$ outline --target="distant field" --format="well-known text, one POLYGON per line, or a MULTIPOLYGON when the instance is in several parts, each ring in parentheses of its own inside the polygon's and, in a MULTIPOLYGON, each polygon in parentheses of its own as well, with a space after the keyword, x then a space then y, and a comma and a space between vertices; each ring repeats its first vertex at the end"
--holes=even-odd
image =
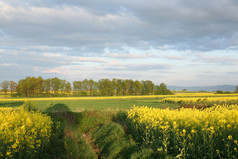
MULTIPOLYGON (((177 105, 173 104, 165 103, 161 103, 157 98, 147 99, 116 99, 86 100, 54 100, 54 98, 51 98, 51 100, 35 100, 35 102, 38 106, 41 111, 45 111, 50 105, 54 105, 59 104, 67 106, 71 111, 76 112, 80 112, 86 110, 107 110, 118 109, 116 110, 127 109, 132 108, 134 105, 139 106, 147 106, 159 108, 170 107, 174 108, 177 105)), ((23 104, 24 101, 1 101, 0 99, 0 107, 17 107, 23 104)))
POLYGON ((35 101, 41 111, 45 111, 50 105, 54 105, 59 104, 66 105, 71 111, 76 112, 80 112, 86 110, 110 110, 115 109, 119 110, 132 108, 134 105, 139 106, 146 106, 159 108, 163 108, 167 107, 174 108, 180 106, 174 102, 170 102, 166 103, 161 101, 169 98, 171 101, 176 100, 190 100, 198 98, 203 98, 220 99, 221 97, 225 97, 228 99, 238 98, 238 94, 224 94, 202 93, 180 93, 175 95, 156 95, 134 96, 120 96, 98 97, 59 97, 37 98, 0 98, 0 107, 17 107, 23 104, 24 101, 30 100, 35 101))

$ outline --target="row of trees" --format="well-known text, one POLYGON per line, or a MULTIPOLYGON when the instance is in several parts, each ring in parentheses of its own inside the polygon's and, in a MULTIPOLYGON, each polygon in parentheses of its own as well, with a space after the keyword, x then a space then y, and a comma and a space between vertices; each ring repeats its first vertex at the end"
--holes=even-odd
POLYGON ((115 95, 119 96, 124 95, 145 95, 166 94, 174 94, 170 90, 169 91, 164 83, 162 83, 159 85, 155 85, 152 81, 148 80, 142 81, 128 79, 122 80, 124 79, 102 79, 98 81, 90 80, 87 79, 79 81, 73 81, 73 88, 72 90, 71 83, 65 80, 60 79, 56 77, 54 78, 44 79, 40 77, 27 77, 24 79, 19 80, 18 84, 13 81, 4 81, 0 84, 5 93, 5 95, 10 88, 12 94, 15 90, 19 96, 28 97, 56 96, 72 96, 70 95, 79 96, 96 96, 100 95, 105 96, 111 96, 115 95), (73 94, 70 92, 73 90, 73 94))
POLYGON ((169 91, 164 83, 162 83, 159 85, 155 85, 153 82, 148 80, 144 81, 140 81, 136 80, 134 81, 130 79, 124 79, 126 80, 118 79, 111 79, 113 80, 107 79, 102 79, 97 82, 92 80, 92 78, 91 80, 86 79, 82 81, 74 81, 73 83, 73 87, 76 95, 86 95, 88 90, 90 96, 100 95, 105 96, 112 96, 117 95, 115 96, 128 95, 144 95, 165 94, 173 94, 170 90, 169 91))

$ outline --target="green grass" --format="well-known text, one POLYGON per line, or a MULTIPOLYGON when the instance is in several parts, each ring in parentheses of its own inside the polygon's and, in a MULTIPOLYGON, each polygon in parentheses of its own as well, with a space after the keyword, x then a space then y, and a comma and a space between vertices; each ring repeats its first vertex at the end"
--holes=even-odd
MULTIPOLYGON (((48 101, 34 101, 39 108, 40 110, 44 112, 50 105, 54 105, 59 104, 67 105, 70 111, 75 112, 81 112, 87 110, 89 111, 94 110, 123 110, 132 108, 134 105, 139 106, 145 106, 161 108, 165 108, 167 107, 172 108, 176 108, 177 106, 178 105, 167 103, 163 103, 159 102, 159 100, 155 98, 151 99, 115 99, 95 100, 52 100, 52 99, 48 101)), ((23 101, 4 101, 0 102, 0 107, 17 107, 23 104, 23 101)))

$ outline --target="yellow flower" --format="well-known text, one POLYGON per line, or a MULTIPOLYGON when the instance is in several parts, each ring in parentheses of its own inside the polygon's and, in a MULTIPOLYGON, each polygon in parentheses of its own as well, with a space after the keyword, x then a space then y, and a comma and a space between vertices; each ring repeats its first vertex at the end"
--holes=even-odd
POLYGON ((11 154, 11 152, 9 151, 5 154, 8 156, 12 155, 11 154))
POLYGON ((186 133, 186 130, 184 129, 181 131, 184 133, 186 133))
POLYGON ((13 150, 14 149, 18 146, 17 145, 16 143, 12 145, 13 150))
POLYGON ((228 140, 232 140, 232 136, 230 134, 228 137, 228 140))

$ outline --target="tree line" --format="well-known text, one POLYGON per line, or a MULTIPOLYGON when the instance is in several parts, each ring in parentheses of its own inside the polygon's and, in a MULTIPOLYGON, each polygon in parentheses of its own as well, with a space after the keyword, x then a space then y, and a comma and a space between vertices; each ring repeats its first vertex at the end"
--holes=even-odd
POLYGON ((141 81, 129 79, 100 79, 99 81, 95 81, 91 79, 87 79, 75 81, 71 83, 65 80, 57 78, 58 77, 52 78, 44 79, 40 76, 38 77, 27 77, 18 81, 18 83, 11 81, 3 81, 0 85, 5 94, 10 90, 12 95, 13 92, 17 92, 17 96, 26 97, 39 97, 62 96, 114 96, 137 95, 151 95, 174 94, 169 90, 168 90, 165 84, 161 83, 160 85, 155 85, 151 80, 145 80, 141 81))

